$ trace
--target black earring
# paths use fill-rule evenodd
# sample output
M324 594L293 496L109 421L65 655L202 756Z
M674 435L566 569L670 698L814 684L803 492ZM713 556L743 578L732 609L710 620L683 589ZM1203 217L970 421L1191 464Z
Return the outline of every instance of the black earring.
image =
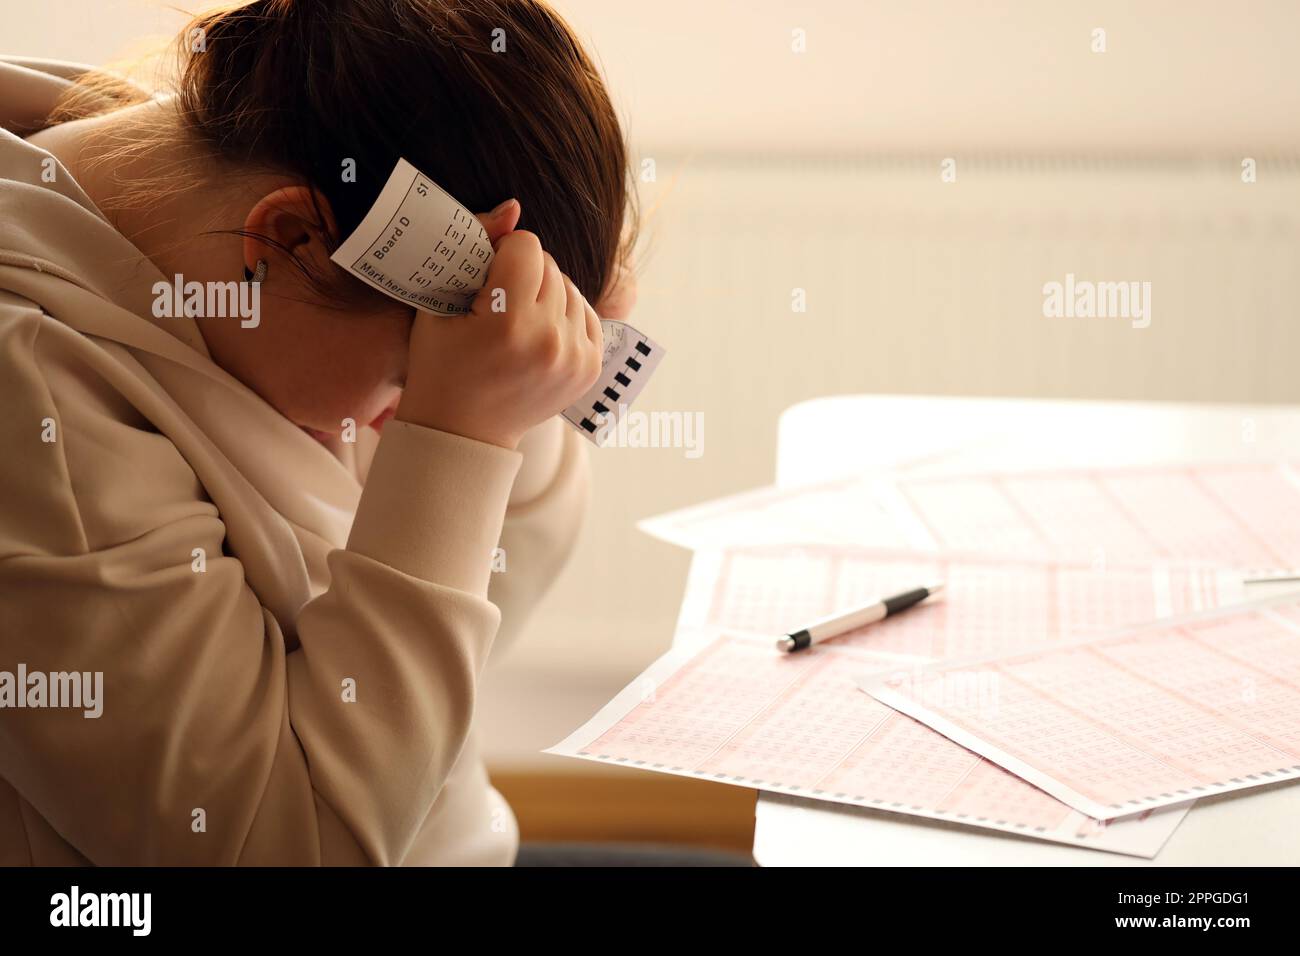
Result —
M268 263L263 259L257 259L256 271L250 270L246 265L244 269L244 277L246 282L260 283L265 279L268 269Z

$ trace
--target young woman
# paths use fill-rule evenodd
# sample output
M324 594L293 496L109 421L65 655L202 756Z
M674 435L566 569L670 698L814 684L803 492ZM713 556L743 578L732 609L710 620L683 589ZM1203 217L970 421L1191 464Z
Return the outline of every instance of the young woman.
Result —
M0 671L28 676L0 690L0 864L511 864L518 838L511 812L489 784L471 730L476 684L489 654L513 633L571 549L587 490L583 441L556 418L599 374L600 315L621 317L631 300L623 275L627 170L621 129L598 74L567 26L539 0L264 0L200 17L183 32L175 93L152 98L80 67L27 60L0 60L0 529ZM402 157L481 215L497 251L484 289L505 289L507 311L493 312L482 295L469 316L442 319L399 305L332 264L328 255L357 225ZM260 319L155 316L155 283L238 281L260 279ZM98 718L58 703L52 689L75 673L88 691L102 675ZM508 554L508 573L490 575L496 547Z

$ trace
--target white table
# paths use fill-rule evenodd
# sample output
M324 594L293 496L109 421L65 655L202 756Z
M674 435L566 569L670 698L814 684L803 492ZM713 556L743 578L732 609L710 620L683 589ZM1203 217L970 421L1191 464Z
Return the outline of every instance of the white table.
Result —
M871 469L906 466L930 473L1085 466L1109 466L1300 457L1300 406L1281 406L1049 401L891 396L846 396L809 401L786 410L779 424L777 483L786 485L825 480ZM1058 865L1063 866L1300 865L1300 785L1282 785L1199 801L1154 862L888 812L759 792L753 855L761 865ZM1252 597L1271 592L1257 587Z

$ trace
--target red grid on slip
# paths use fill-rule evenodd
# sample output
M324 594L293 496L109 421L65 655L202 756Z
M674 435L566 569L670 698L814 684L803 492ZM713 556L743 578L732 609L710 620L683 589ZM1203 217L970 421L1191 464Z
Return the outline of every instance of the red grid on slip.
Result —
M857 676L866 668L889 666L888 659L825 644L795 655L777 653L771 643L743 636L720 636L696 654L662 660L585 726L548 752L955 822L1136 855L1153 857L1183 817L1182 808L1103 825L910 718L879 703L857 688Z
M1300 775L1300 604L1285 600L1150 625L1108 637L963 662L931 665L916 673L871 679L864 685L872 695L996 762L1081 811L1102 819L1209 795L1293 779ZM984 701L953 692L954 686L975 683L990 689Z

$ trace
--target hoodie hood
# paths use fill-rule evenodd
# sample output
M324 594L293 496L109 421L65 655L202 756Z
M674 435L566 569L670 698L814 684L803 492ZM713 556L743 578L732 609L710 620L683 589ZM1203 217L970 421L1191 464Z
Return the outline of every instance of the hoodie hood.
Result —
M152 322L153 282L166 281L150 260L112 226L57 158L22 138L45 128L45 119L79 78L97 71L85 65L0 56L0 179L6 187L0 197L0 251L12 254L5 260L18 266L26 256L30 268L55 274L153 324L206 358L209 352L192 317ZM124 334L133 323L123 323Z
M83 337L68 346L84 350L86 366L110 384L173 443L190 464L227 524L229 545L245 564L250 584L290 635L299 609L327 580L323 554L345 544L361 491L355 461L345 464L266 403L263 399L212 362L194 319L153 317L154 283L172 284L128 239L118 232L53 155L21 138L39 130L60 96L90 68L74 64L0 57L0 288L36 305L57 325L48 335ZM368 429L357 434L373 450Z

